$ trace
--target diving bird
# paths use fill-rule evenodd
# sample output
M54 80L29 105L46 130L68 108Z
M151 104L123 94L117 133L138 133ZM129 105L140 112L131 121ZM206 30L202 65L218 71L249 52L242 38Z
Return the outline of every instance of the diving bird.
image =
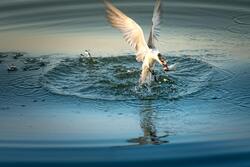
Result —
M116 28L122 33L125 40L136 52L136 59L138 62L142 62L142 70L139 81L141 85L142 84L146 83L150 84L152 79L152 75L155 75L154 69L156 62L162 65L164 71L168 71L169 69L167 62L156 47L155 42L160 35L160 28L161 4L161 0L156 0L153 15L152 21L152 25L149 37L148 42L146 42L142 28L132 19L124 14L124 13L115 7L114 5L107 1L104 1L106 8L107 18L110 23L112 27Z

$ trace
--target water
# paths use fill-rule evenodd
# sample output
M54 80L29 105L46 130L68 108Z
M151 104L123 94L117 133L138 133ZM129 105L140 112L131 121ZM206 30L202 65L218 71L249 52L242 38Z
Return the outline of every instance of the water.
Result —
M52 162L61 166L63 162L70 163L95 165L99 166L104 162L108 165L129 165L134 164L147 166L168 164L174 166L182 166L182 161L194 166L249 166L250 98L250 59L249 55L250 37L249 27L250 21L250 2L245 0L235 1L164 1L164 14L159 47L162 53L168 60L170 64L178 63L176 71L164 73L160 66L156 66L157 80L149 87L138 87L141 64L136 62L134 54L121 39L121 34L109 26L104 16L104 7L101 1L83 1L79 0L67 1L52 0L48 1L12 1L0 1L0 115L0 164L5 165L10 165L14 162L23 162L24 166L39 162L48 163ZM115 1L115 5L135 19L143 28L148 35L153 5L151 1ZM85 49L89 49L94 57L80 59L80 53ZM17 67L17 71L7 71L7 65L14 63ZM23 52L23 56L15 57L17 51ZM214 158L219 159L214 163Z

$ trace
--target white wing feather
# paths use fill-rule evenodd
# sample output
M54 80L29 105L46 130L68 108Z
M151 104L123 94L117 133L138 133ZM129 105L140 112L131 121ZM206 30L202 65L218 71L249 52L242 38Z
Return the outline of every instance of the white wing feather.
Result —
M110 22L112 26L116 28L123 33L123 36L126 41L132 48L136 50L136 59L138 62L142 62L144 60L145 54L146 56L149 51L149 48L145 40L143 32L141 28L135 21L128 17L122 12L110 3L106 1L105 1L107 16L108 21Z
M154 41L159 39L158 38L160 35L160 24L161 22L160 18L161 14L161 0L156 0L152 21L152 25L150 34L148 42L148 47L151 48L156 48Z

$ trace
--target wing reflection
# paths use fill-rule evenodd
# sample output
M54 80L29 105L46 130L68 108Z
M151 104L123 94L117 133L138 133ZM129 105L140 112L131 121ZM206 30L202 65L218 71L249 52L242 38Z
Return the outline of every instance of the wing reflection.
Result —
M143 132L143 136L137 137L138 138L133 138L128 140L129 143L136 143L140 145L153 144L153 145L158 144L156 145L161 144L168 143L170 142L166 139L169 135L169 133L165 131L163 135L159 135L157 132L157 130L156 123L155 123L157 115L157 111L150 105L152 104L145 104L140 114L140 125Z

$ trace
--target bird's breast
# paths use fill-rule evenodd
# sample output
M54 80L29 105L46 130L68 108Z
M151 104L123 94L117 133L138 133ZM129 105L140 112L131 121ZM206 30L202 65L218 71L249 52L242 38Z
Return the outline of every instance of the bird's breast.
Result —
M155 62L155 59L154 59L150 57L149 56L147 63L150 68L154 66Z

